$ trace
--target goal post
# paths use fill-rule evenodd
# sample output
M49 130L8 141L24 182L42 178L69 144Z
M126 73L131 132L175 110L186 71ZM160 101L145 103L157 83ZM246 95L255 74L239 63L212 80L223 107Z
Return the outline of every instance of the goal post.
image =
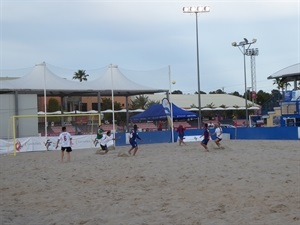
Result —
M49 144L54 142L54 139L50 142L51 137L58 137L64 125L70 134L75 137L81 135L96 135L98 125L102 124L101 123L101 117L100 113L77 113L71 114L58 114L36 115L15 115L11 117L12 119L12 129L7 130L13 134L8 134L13 140L13 152L15 156L18 151L19 153L21 148L25 151L36 150L36 148L41 148L41 146L47 151L50 146ZM31 138L35 138L35 140L28 140ZM23 140L23 142L19 140Z

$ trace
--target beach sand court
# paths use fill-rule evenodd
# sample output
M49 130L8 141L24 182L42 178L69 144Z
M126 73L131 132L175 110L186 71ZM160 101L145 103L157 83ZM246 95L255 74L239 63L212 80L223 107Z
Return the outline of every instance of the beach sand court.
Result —
M184 146L180 146L176 143L156 144L140 144L138 153L135 157L126 155L130 146L117 147L104 155L95 154L96 149L74 150L71 154L71 162L60 163L60 151L35 152L19 153L15 156L6 154L0 155L0 191L1 195L0 208L0 225L7 225L108 225L233 225L300 225L300 141L281 141L253 140L249 141L231 140L223 140L224 150L216 149L211 141L209 145L210 152L205 152L199 143L191 142Z

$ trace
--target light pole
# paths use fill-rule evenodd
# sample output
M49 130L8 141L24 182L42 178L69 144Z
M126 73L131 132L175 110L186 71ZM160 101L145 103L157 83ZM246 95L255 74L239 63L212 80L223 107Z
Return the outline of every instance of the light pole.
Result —
M173 117L173 106L172 106L173 104L171 99L172 91L171 84L175 84L176 82L177 81L172 81L171 83L171 68L169 65L169 94L170 110L171 122L170 126L171 130L171 142L174 143L174 132Z
M234 47L238 47L242 54L243 54L244 68L244 80L245 90L245 94L244 99L245 97L245 102L246 120L246 126L250 125L249 124L248 112L247 99L247 95L246 97L247 92L247 88L246 73L246 62L245 57L249 48L250 48L251 44L257 43L255 42L258 40L254 39L250 42L245 38L244 37L244 41L243 41L238 44L235 42L232 43L233 48ZM247 48L244 46L248 46Z
M210 12L210 7L208 6L200 6L198 7L183 7L183 13L195 13L196 19L196 42L197 60L197 70L198 88L198 124L198 128L201 128L202 121L201 120L201 103L200 84L200 73L199 60L199 56L198 31L198 15L199 13Z

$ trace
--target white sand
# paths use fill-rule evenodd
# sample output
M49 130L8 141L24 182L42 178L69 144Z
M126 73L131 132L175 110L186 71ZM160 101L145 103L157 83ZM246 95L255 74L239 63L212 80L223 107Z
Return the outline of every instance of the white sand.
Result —
M70 163L59 163L60 151L21 153L16 156L10 155L0 155L1 182L0 187L1 198L0 205L0 225L40 225L44 224L55 225L95 225L99 224L112 225L146 225L150 224L175 225L300 225L300 141L222 141L226 148L222 150L214 149L209 142L210 152L206 153L198 143L190 143L186 146L179 146L175 143L146 145L140 144L140 150L135 157L121 157L117 154L127 152L129 146L116 148L105 155L95 154L95 150L76 150L71 153L72 158Z

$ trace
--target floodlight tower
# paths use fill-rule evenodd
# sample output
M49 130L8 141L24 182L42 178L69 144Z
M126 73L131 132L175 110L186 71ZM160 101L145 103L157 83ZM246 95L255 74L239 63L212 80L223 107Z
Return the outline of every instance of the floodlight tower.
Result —
M252 44L256 43L257 39L253 39L250 43L246 38L243 39L245 40L238 43L240 44L238 44L235 42L232 43L233 48L234 47L238 47L242 54L243 54L244 68L244 74L245 92L245 97L244 95L245 100L246 122L246 126L250 125L249 124L248 112L247 99L247 95L246 97L247 90L246 67L246 61L245 59L246 53L249 49ZM245 47L248 46L247 48Z
M200 15L200 13L205 13L210 12L210 7L208 6L199 6L197 7L193 6L191 7L183 7L183 13L194 13L196 17L196 42L197 60L197 70L198 88L198 128L200 129L202 126L202 121L201 116L202 118L201 109L201 99L200 80L200 74L199 55L199 50L198 25L198 15Z
M254 48L250 49L247 49L246 51L246 55L249 56L250 56L251 66L251 76L252 94L252 101L256 102L257 87L256 80L256 65L255 56L258 56L259 52L258 48Z

